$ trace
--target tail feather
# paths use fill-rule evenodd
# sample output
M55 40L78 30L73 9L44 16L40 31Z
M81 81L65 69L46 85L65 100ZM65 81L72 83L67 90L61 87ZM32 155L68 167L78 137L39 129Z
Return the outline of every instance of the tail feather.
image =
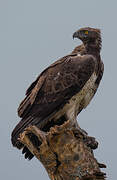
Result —
M11 135L11 139L13 146L18 147L16 148L20 149L24 146L23 145L18 139L21 132L22 133L26 127L28 127L30 125L34 124L34 123L36 119L33 117L29 116L28 118L25 118L20 121L16 126L13 131Z
M30 125L35 123L35 121L39 123L39 118L35 118L30 116L30 117L27 118L23 118L16 126L13 131L11 135L11 139L13 146L17 147L19 149L23 148L22 153L23 155L24 153L25 158L31 160L34 156L29 150L29 149L22 144L18 139L20 134L21 133L25 130L24 129ZM33 143L36 145L37 141L36 143L36 139L34 135L30 135L30 137Z
M17 147L19 149L23 149L22 152L23 155L24 153L25 158L30 160L30 158L31 160L34 156L25 145L20 142L18 138L19 138L20 133L22 133L25 129L27 127L31 125L34 125L41 129L45 131L49 131L48 130L54 123L54 122L53 120L50 124L50 120L48 125L48 120L52 115L51 113L47 118L37 117L33 117L31 116L22 118L21 120L16 126L13 131L11 135L11 139L13 146ZM40 146L40 143L36 136L32 133L29 133L28 135L31 141L36 147Z

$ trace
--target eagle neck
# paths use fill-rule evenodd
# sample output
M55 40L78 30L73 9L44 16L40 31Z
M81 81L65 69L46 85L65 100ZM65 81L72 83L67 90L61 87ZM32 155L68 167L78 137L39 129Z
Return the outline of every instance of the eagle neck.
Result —
M90 44L92 45L86 44L88 45L85 45L86 54L89 54L94 56L97 62L96 74L97 72L97 75L100 70L101 65L100 67L101 64L101 60L100 53L101 48L97 48L97 46Z
M85 49L87 54L90 54L96 57L97 58L101 57L100 56L100 52L101 48L99 48L96 44L92 44L88 43L83 45L85 46Z
M92 54L95 55L96 53L96 55L100 54L102 43L102 42L101 38L100 33L96 39L94 39L90 40L92 39L84 41L83 43L88 54Z

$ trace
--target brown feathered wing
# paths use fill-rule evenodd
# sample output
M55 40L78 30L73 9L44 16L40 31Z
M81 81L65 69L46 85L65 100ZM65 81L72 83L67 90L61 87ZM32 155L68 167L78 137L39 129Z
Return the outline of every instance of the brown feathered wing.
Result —
M12 133L12 141L13 145L21 149L22 145L18 140L18 137L20 133L24 131L24 129L30 125L36 125L40 128L42 128L47 125L45 124L47 123L49 118L51 117L69 101L71 97L80 91L91 76L92 74L95 70L96 62L95 64L95 59L93 56L89 55L80 56L74 55L68 55L57 61L42 72L38 78L31 85L28 89L26 93L26 98L23 100L18 109L18 115L22 118L21 120L15 128Z

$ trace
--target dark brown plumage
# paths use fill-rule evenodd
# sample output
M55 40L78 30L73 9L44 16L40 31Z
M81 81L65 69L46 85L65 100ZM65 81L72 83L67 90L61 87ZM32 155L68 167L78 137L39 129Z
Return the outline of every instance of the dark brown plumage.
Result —
M103 74L103 64L100 57L101 41L100 30L92 28L82 28L73 34L73 38L78 38L82 40L83 44L75 48L71 54L64 57L60 59L54 63L42 72L36 80L31 85L26 92L26 97L21 103L18 109L18 114L22 119L15 128L12 133L12 141L13 145L20 149L23 147L23 153L25 153L25 158L31 159L33 156L27 148L23 144L18 141L19 134L24 131L24 129L30 125L35 125L44 131L48 131L50 127L56 124L60 124L62 120L71 119L71 120L75 119L77 115L81 110L87 106L94 95L98 87ZM36 144L36 138L32 135L30 135L30 139L32 139L33 143Z

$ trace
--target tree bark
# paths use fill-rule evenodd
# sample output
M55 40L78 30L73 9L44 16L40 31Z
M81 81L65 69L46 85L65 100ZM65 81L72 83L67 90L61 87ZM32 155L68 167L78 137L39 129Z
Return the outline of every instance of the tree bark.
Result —
M35 126L31 126L25 129L25 131L21 134L20 135L20 141L34 154L37 159L39 159L47 171L49 176L51 180L104 180L105 178L106 173L101 172L100 168L104 168L107 167L103 164L98 163L94 156L93 152L94 151L92 150L97 148L98 144L95 139L95 138L83 134L79 129L75 127L71 127L71 125L69 121L68 121L63 124L59 126L55 126L51 128L49 132L44 132L39 129ZM31 141L28 135L28 134L32 133L37 136L38 140L38 146L35 146Z

